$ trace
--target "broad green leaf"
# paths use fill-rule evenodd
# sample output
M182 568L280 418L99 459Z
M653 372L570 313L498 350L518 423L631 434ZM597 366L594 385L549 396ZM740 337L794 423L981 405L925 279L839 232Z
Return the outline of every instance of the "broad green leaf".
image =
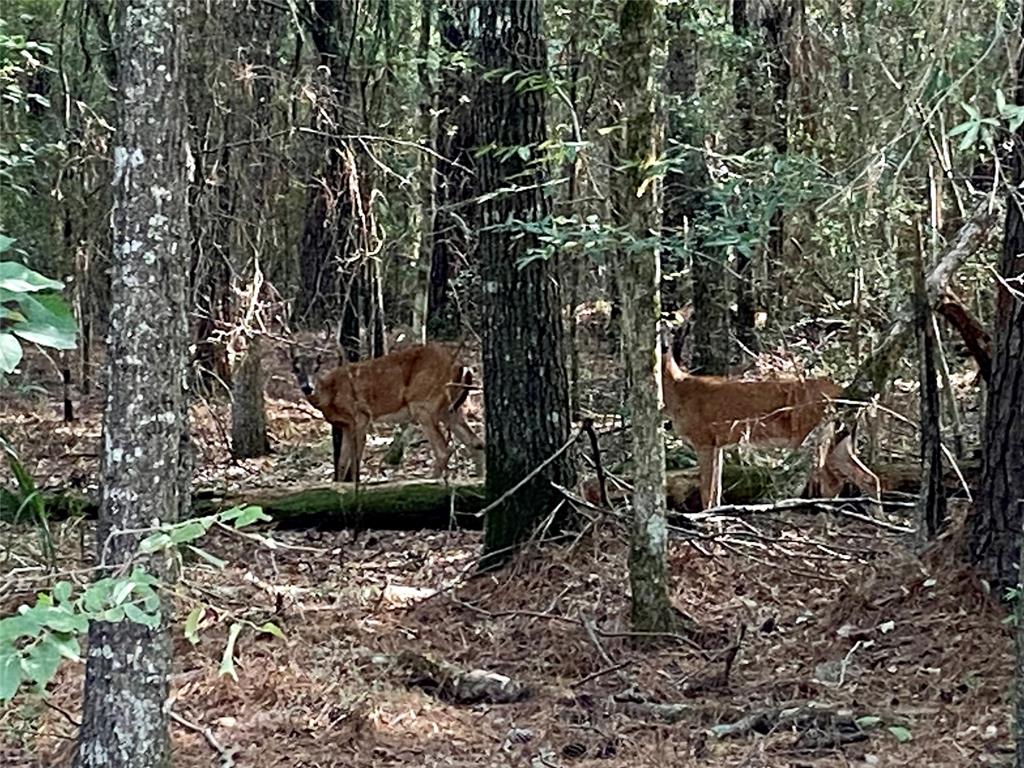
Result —
M0 332L0 371L9 374L14 372L21 360L23 353L21 345L17 339L11 334L6 332Z
M53 643L62 657L72 661L81 661L80 654L80 647L77 635L66 634L62 635L55 634L50 636Z
M48 278L32 270L17 262L11 261L2 261L0 265L0 287L18 293L34 292L44 290L61 290L64 286L62 282ZM12 240L6 237L8 245ZM0 248L1 252L7 248Z
M85 590L82 601L87 612L94 613L101 611L104 606L108 604L114 585L114 580L108 576L93 583Z
M71 582L61 581L54 586L52 591L54 599L59 603L67 602L70 597L73 589Z
M42 630L42 625L36 616L28 613L8 617L0 620L0 643L8 643L21 638L36 638Z
M971 118L976 121L981 121L981 116L980 111L974 105L964 102L961 105Z
M863 716L856 719L856 724L862 729L867 729L872 728L879 724L882 719L877 716Z
M125 580L116 585L112 593L111 600L114 605L119 605L125 602L135 588L135 584L130 580Z
M0 305L0 319L5 319L11 322L20 322L25 320L24 315L17 311Z
M34 612L39 612L39 619L45 626L57 632L85 632L88 628L88 620L80 614L76 614L64 607L59 608L35 608Z
M7 251L15 241L15 239L5 235L0 234L0 253Z
M151 629L155 629L159 626L161 618L159 613L149 613L143 610L134 603L127 603L123 606L126 618L133 622L143 625Z
M274 623L269 621L258 627L259 631L269 634L280 639L284 639L284 632Z
M238 680L234 662L234 651L238 635L242 629L242 625L236 622L231 625L229 632L227 643L224 650L219 668L219 675L230 675L236 682Z
M125 617L125 612L123 606L116 606L103 611L99 618L103 621L111 623L120 623Z
M904 743L908 742L912 739L912 735L909 730L901 726L890 726L886 729L896 738L899 743Z
M205 606L201 605L197 605L190 612L185 622L184 629L184 635L187 640L194 645L198 643L198 626L205 614Z
M25 296L19 300L20 309L26 320L11 327L11 331L30 342L57 349L76 349L76 326L73 315L67 305L59 295Z
M21 657L19 652L13 648L7 648L0 656L0 702L9 701L15 694L22 680Z
M520 159L524 161L528 161L531 156L531 150L529 146L520 146L516 148L516 152Z
M48 636L44 635L35 643L27 648L21 661L22 670L27 678L42 686L49 682L53 677L60 663L61 658L60 647Z
M242 513L234 520L234 527L237 529L245 527L259 521L272 521L271 517L262 512L262 508L257 506L250 506L243 509Z

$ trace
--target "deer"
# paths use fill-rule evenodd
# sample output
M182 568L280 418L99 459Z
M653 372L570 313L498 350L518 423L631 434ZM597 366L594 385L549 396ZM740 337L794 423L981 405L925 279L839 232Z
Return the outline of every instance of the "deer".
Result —
M358 482L367 431L373 422L416 422L429 441L434 457L433 477L440 477L445 473L451 452L446 430L474 453L478 465L485 445L465 421L467 400L474 383L471 371L457 361L459 350L435 342L406 348L377 358L344 364L322 372L322 353L297 353L294 347L290 349L292 368L302 393L332 427L334 482Z
M701 501L704 509L720 506L722 501L722 456L724 448L744 442L757 446L799 448L811 432L822 425L829 404L842 394L842 389L828 378L749 380L716 376L693 375L681 370L672 348L677 345L668 344L663 354L662 373L663 412L670 419L674 431L690 443L697 455ZM827 499L837 497L846 481L853 484L880 506L880 480L856 455L852 435L844 429L836 432L833 424L828 424L815 451L810 487Z

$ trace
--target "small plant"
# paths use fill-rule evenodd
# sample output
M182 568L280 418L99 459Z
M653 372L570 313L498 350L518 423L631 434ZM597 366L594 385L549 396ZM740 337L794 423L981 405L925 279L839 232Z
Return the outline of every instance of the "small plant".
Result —
M60 281L50 279L15 261L0 261L0 372L9 374L15 371L23 356L21 340L60 350L74 349L76 345L76 328L74 318L67 304L59 293L64 287ZM9 250L15 241L4 235L0 235L0 255Z

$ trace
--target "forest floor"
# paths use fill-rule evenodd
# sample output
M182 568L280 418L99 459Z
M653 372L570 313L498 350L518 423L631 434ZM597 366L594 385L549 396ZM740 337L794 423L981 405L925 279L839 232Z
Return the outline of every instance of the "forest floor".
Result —
M670 543L670 590L675 606L729 644L746 628L727 679L721 646L630 636L626 533L620 516L602 515L570 544L544 545L496 574L471 577L481 535L462 531L274 532L274 551L247 538L212 532L203 547L228 562L223 569L188 562L174 600L175 670L171 692L176 766L707 766L820 767L829 766L1009 766L1013 646L1004 613L963 563L962 507L946 535L918 557L906 533L841 515L782 513L710 520L699 531L675 530ZM322 483L330 477L328 431L276 370L268 385L273 457L236 463L226 458L224 405L200 402L193 410L198 485L242 488L298 481ZM6 393L0 405L0 431L13 443L41 486L93 489L97 481L100 400L85 399L72 425L61 423L55 387ZM0 765L67 766L76 729L84 666L66 662L45 699L25 694L0 711ZM398 657L407 650L469 669L496 671L528 686L526 698L511 704L456 704L416 685ZM34 599L27 576L39 573L36 531L4 524L0 529L0 616ZM92 522L68 521L53 528L61 571L79 570L92 559ZM383 465L384 436L370 447L369 478L427 475L429 455L424 444L413 447L400 469ZM236 648L238 681L217 673L230 625L239 620L280 625L284 639L243 629ZM198 599L208 606L197 644L186 641L181 626ZM834 747L836 723L858 717L867 737ZM722 739L710 729L762 713L757 729ZM777 718L778 710L813 704L829 713L795 723ZM470 464L464 455L455 468L466 473Z

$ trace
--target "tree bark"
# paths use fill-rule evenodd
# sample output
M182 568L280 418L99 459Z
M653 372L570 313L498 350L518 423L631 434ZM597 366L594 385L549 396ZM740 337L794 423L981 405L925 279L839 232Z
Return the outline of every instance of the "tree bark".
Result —
M541 25L543 13L540 0L487 0L478 4L480 31L478 59L484 72L497 74L481 82L475 133L482 145L491 148L478 159L479 186L484 199L478 206L480 231L479 248L483 281L483 352L486 423L486 483L488 498L497 499L565 445L570 432L565 340L556 254L536 253L542 246L536 234L523 227L540 225L550 214L550 202L542 185L547 179L541 144L547 140L545 89L518 89L522 77L547 74L546 45ZM485 522L484 567L491 567L508 558L558 506L561 498L550 482L566 486L574 483L574 468L565 452L516 493L489 513ZM566 514L557 514L549 532L558 532L566 522Z
M996 287L996 309L994 325L992 370L984 431L982 487L971 519L968 542L972 558L985 578L1000 590L1017 584L1022 539L1021 529L1024 518L1024 371L1024 247L1024 218L1019 187L1024 178L1024 132L1023 128L1013 136L1012 181L1008 186L1003 250L999 272L1001 279ZM1018 54L1015 104L1024 104L1024 52ZM1024 758L1024 745L1018 745L1018 766ZM1024 704L1018 702L1018 716L1024 716Z
M232 455L236 458L251 458L266 455L270 448L267 433L267 425L264 396L264 376L262 366L262 344L258 335L248 340L248 348L243 352L235 369L232 383L231 434Z
M435 180L435 207L428 284L427 336L431 338L451 338L455 336L461 320L456 303L451 301L451 281L458 274L460 262L467 258L469 249L466 222L468 212L465 207L474 192L472 148L474 144L471 105L465 101L473 92L473 87L461 67L447 66L441 68L437 106ZM441 0L438 9L438 25L443 56L450 57L465 55L469 46L467 0Z
M186 326L185 301L188 231L186 196L185 106L181 67L185 42L182 30L184 6L169 0L128 0L121 9L119 37L119 128L114 154L113 299L109 332L107 404L103 422L102 490L97 546L101 576L135 561L140 535L126 532L150 526L156 521L174 521L188 498L187 414L184 393ZM117 623L95 622L90 626L82 721L75 764L79 768L151 768L170 765L170 744L165 706L172 648L166 623L153 630L132 621ZM141 561L150 572L167 581L174 575L164 558L151 557Z
M941 406L939 396L937 366L937 340L935 336L932 307L925 290L924 255L926 247L922 224L918 221L918 251L913 263L914 277L915 328L918 342L920 381L920 443L921 481L917 502L917 529L922 547L936 537L945 521L946 513L946 498L944 493L941 433Z
M661 20L657 0L626 0L619 15L619 95L621 132L616 142L614 167L621 169L613 184L614 222L632 241L618 253L618 276L622 305L622 336L626 370L630 381L628 405L630 418L634 488L629 561L633 628L642 631L669 631L675 623L667 588L665 495L665 457L661 411L661 362L658 326L660 315L660 255L656 235L659 228L657 182L647 174L650 166L659 156L656 93L654 88L652 55Z
M676 149L668 150L670 159L674 159L664 183L663 231L667 237L683 246L690 255L692 302L693 355L689 365L694 372L706 375L725 375L729 364L730 346L728 307L729 301L725 253L719 248L705 246L702 235L706 222L713 214L709 207L708 191L712 183L701 149L704 141L704 131L700 121L698 83L699 61L697 36L688 25L686 12L678 5L670 5L668 11L669 39L668 58L665 69L665 88L669 103L667 111L667 131ZM671 310L680 307L684 303L678 279L673 290L663 292ZM678 272L683 266L676 258Z

